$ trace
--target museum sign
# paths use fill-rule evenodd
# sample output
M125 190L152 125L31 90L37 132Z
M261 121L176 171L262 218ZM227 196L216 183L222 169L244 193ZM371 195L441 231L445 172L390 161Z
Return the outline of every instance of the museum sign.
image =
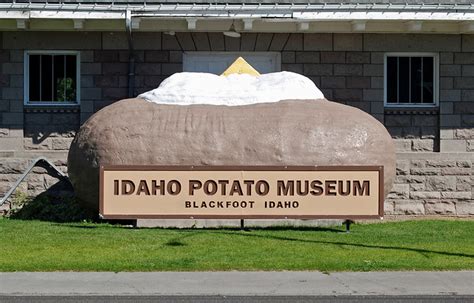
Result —
M140 218L297 218L381 218L383 214L383 166L348 166L338 167L332 166L324 167L302 166L235 166L229 167L217 166L104 166L100 168L100 215L105 219Z

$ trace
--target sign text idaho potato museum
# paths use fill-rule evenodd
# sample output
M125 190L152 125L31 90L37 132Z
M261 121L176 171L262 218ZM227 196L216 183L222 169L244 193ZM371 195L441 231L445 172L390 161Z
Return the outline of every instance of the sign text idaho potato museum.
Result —
M255 167L235 167L207 166L203 167L165 166L107 166L100 169L100 214L105 218L113 219L124 218L378 218L383 216L383 168L378 166L316 167L289 166Z

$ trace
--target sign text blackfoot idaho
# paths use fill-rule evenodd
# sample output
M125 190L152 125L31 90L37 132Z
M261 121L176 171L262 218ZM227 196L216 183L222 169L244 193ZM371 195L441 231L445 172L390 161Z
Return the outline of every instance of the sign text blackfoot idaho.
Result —
M379 218L383 216L383 167L377 166L314 167L310 166L272 166L268 167L254 166L250 167L238 166L227 167L221 166L108 166L100 168L100 213L102 217L111 219L130 218Z

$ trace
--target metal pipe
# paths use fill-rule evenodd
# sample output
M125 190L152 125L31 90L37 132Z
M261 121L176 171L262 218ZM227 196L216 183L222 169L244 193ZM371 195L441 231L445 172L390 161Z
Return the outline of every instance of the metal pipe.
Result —
M58 178L69 181L68 176L66 175L54 165L54 164L44 157L38 157L30 163L30 164L20 177L13 185L5 195L0 200L0 206L2 206L8 199L13 193L20 184L23 181L36 165L42 163L46 165L50 168L54 170L54 171L57 175Z
M126 30L128 39L129 53L129 58L128 81L128 97L130 98L134 97L135 93L135 58L133 42L132 31L132 19L131 12L132 11L128 10L126 11L125 20Z

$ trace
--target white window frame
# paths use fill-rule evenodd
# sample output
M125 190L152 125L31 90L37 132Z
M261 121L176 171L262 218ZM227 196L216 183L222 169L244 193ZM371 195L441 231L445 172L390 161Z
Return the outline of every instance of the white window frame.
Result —
M183 57L183 71L185 71L186 66L190 59L188 55L198 56L203 57L215 55L235 55L236 57L241 56L249 55L256 56L273 56L275 59L275 71L277 72L281 71L281 52L247 52L249 51L244 52L232 51L228 52L224 51L187 51L189 52L184 52Z
M80 67L80 51L53 50L26 50L24 53L24 106L54 106L58 107L69 106L76 106L80 105L80 74L81 76ZM29 61L30 55L76 55L76 102L49 102L29 101Z
M439 54L431 52L390 52L384 54L384 106L388 108L407 107L426 107L431 108L439 106ZM433 71L433 93L434 103L429 104L415 103L387 103L387 58L392 56L399 57L432 57L434 66Z

